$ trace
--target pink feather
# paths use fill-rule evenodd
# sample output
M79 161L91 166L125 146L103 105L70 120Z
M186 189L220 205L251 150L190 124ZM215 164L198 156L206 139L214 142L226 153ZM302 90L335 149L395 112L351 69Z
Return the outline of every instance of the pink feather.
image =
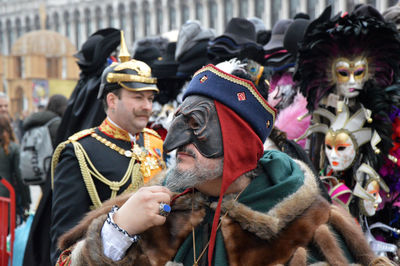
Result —
M305 97L301 93L297 93L292 104L286 108L280 111L276 120L275 125L276 127L287 134L288 139L295 139L299 137L304 134L304 133L310 125L311 116L306 117L300 121L297 118L307 113L308 112L306 107L307 101ZM306 139L297 142L304 148Z

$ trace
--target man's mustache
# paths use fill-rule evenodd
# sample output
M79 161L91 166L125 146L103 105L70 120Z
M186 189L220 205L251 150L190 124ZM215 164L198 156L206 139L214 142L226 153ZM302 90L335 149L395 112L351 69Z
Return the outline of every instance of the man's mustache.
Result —
M151 116L151 112L140 112L136 113L135 111L134 115L137 116L144 116L149 118Z
M177 148L177 153L181 153L179 152L185 153L193 157L194 158L196 158L196 154L193 149L189 148L186 146L181 146Z

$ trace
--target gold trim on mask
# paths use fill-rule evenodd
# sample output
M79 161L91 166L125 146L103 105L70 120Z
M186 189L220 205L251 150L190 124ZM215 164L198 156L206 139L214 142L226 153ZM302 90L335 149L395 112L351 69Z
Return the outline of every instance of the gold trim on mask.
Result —
M329 130L326 135L325 138L325 144L327 144L333 147L336 147L340 145L344 145L349 138L354 144L354 142L349 133L343 130L336 131L330 130Z
M354 80L359 83L363 81L368 79L368 61L366 57L365 57L359 56L361 57L357 57L353 60L344 57L340 57L333 61L332 66L333 80L340 83L344 83L349 82L351 75L353 75ZM350 72L347 76L344 76L339 73L338 68L341 68L340 67L344 68ZM363 73L359 75L355 75L358 73L355 73L359 67L360 66L364 67ZM339 61L340 62L344 62L345 63L349 65L347 66L338 66Z
M342 151L338 149L343 147L347 148L353 145L354 152L355 154L350 164L346 167L345 168L343 163L343 170L345 170L353 166L359 153L359 147L357 141L354 137L351 132L343 128L338 130L334 131L331 129L329 129L325 136L325 147L330 150L335 150L335 153L339 155L341 158L343 155ZM351 144L345 142L349 140ZM328 157L329 157L327 153L326 155Z

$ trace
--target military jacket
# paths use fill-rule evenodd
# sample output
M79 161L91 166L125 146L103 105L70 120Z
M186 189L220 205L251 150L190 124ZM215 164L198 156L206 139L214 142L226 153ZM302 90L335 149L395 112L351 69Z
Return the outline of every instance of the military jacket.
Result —
M158 172L166 166L162 157L163 151L162 147L163 141L155 131L147 129L136 135L136 143L132 142L128 132L117 127L107 119L98 127L81 131L73 135L66 141L60 144L56 149L53 155L52 166L52 181L53 195L51 235L52 244L55 248L57 239L60 235L77 224L88 211L100 207L102 202L125 192L132 192L147 182Z

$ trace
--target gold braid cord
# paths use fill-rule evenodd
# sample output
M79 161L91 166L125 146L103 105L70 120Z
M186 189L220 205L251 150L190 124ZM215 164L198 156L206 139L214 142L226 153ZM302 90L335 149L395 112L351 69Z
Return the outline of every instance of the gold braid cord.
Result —
M93 180L93 177L105 184L110 188L111 192L110 198L116 197L117 193L123 185L125 185L129 179L131 179L131 183L125 192L135 191L141 186L143 185L143 175L141 171L141 162L136 163L136 156L132 156L129 163L128 168L125 174L119 182L111 181L105 177L95 168L88 155L81 144L77 141L81 137L73 135L66 141L58 145L53 155L51 169L52 188L54 188L54 172L59 160L62 151L68 143L72 143L73 145L75 154L78 161L81 173L90 198L93 204L92 208L99 208L102 204ZM85 133L91 133L95 130L90 128L90 132L86 131Z
M62 151L65 147L70 141L68 140L59 144L55 150L52 157L51 166L51 183L52 191L54 188L54 172L57 165L58 164L60 155Z
M135 164L136 158L132 157L129 163L128 168L125 174L119 182L111 181L102 175L94 166L86 152L82 146L79 142L73 142L73 144L75 151L79 164L84 181L90 197L95 208L99 208L102 204L97 191L92 176L108 186L111 190L110 198L116 197L117 193L122 186L125 185L131 177L133 182L135 177L137 183L141 183L140 181L138 182L137 179L142 180L139 163ZM133 189L137 189L139 187L134 185Z

